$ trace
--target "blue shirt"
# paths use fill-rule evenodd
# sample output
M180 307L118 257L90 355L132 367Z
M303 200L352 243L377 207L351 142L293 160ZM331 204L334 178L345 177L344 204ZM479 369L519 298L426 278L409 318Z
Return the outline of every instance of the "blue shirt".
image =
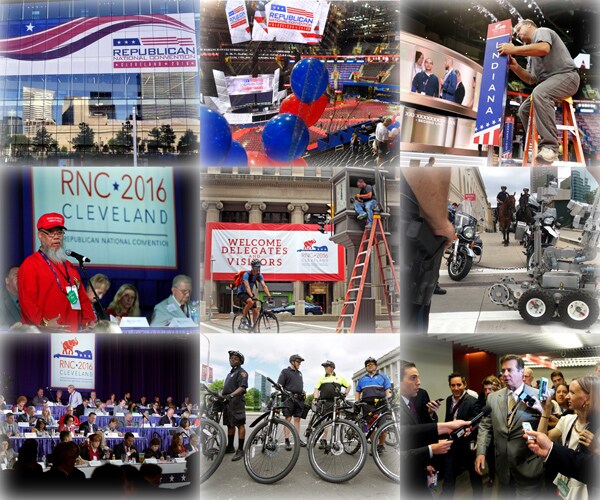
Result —
M432 73L433 74L428 75L424 72L416 74L413 80L411 90L412 92L423 93L427 95L435 97L439 97L439 81L436 75Z
M442 83L442 99L448 100L450 101L454 101L454 95L456 91L457 83L457 76L453 69L446 75L443 85Z
M389 378L383 373L378 372L371 376L368 373L361 377L356 387L356 392L361 392L361 401L365 398L384 398L386 390L391 388L391 384Z
M264 281L264 276L260 273L254 276L250 271L246 271L243 276L242 283L238 288L237 294L247 293L246 288L243 282L248 280L251 290L255 287L257 282Z

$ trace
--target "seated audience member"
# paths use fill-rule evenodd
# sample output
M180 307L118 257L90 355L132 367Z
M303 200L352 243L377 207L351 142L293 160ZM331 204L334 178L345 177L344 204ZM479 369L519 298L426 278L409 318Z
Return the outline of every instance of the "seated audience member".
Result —
M124 461L128 461L132 459L139 461L139 455L137 450L134 445L135 438L131 432L126 432L124 436L123 442L118 444L114 446L113 452L117 459L123 459L123 455L127 456Z
M138 292L134 285L128 284L123 284L118 290L113 300L107 309L108 314L114 316L119 322L122 317L140 317L142 313L140 312Z
M97 400L96 403L96 408L95 412L97 415L108 416L109 412L106 408L106 403L99 400Z
M174 410L173 408L169 408L166 415L161 418L158 423L159 426L170 425L173 427L177 427L177 421L175 417L173 416L174 414Z
M59 442L68 442L72 441L73 436L69 430L64 430L59 432Z
M153 403L158 403L159 406L162 406L161 401L159 396L154 396L154 400Z
M0 395L0 410L6 410L7 408L7 407L4 396L2 395Z
M138 421L134 420L133 415L131 412L128 411L125 413L124 420L120 422L122 422L122 426L125 427L139 427Z
M129 392L125 392L123 398L125 400L126 404L127 405L131 404L133 401L131 397L131 393Z
M48 432L46 428L46 424L44 419L42 418L38 418L35 424L34 430L36 433L37 437L47 436Z
M37 418L35 414L35 407L32 405L26 408L26 413L21 414L18 419L18 422L23 422L27 423L31 426L29 427L34 427L36 423Z
M190 422L188 417L182 417L179 426L176 430L177 432L181 433L183 438L187 438L188 439L190 438L190 434L193 432L190 426Z
M192 433L190 437L189 442L186 446L186 450L190 453L198 452L199 450L199 438L197 434L193 433Z
M0 464L5 465L7 469L12 469L13 466L16 460L17 455L12 448L10 440L6 435L0 435Z
M18 451L18 461L13 465L12 478L15 484L19 489L24 488L29 489L38 485L42 480L43 470L37 461L38 457L38 442L34 439L26 439Z
M158 402L154 402L150 408L149 407L148 413L151 415L159 415L163 414L161 412L160 405Z
M64 404L62 398L62 389L61 391L60 389L56 391L55 394L54 398L52 398L52 402L56 405L62 405Z
M115 406L119 403L118 402L116 398L116 394L114 393L113 392L110 396L109 400L107 400L107 406Z
M188 408L188 406L190 403L190 399L187 395L184 399L183 403L180 405L180 409L184 410Z
M27 398L24 396L19 396L16 401L16 403L11 410L15 413L21 413L25 412L26 408Z
M112 449L108 446L105 435L102 431L102 430L98 430L95 434L99 436L101 440L99 448L102 450L103 455L103 459L110 459L111 457Z
M46 403L48 402L48 397L44 396L44 392L43 388L38 388L36 396L34 396L32 400L32 404L36 406L42 406Z
M149 458L156 458L158 461L163 455L159 448L161 443L159 438L152 438L149 444L149 448L144 449L144 458L145 460Z
M87 461L96 460L100 460L104 458L104 454L101 448L101 443L102 439L100 435L95 433L93 433L89 435L89 437L80 447L80 455L82 459Z
M173 318L189 318L191 309L189 304L192 288L192 281L190 277L185 275L178 275L173 278L171 292L173 293L167 298L155 306L152 314L150 326L167 326Z
M42 409L41 418L43 418L45 422L47 427L50 426L56 426L57 422L56 421L52 415L50 409L46 406Z
M88 403L87 407L92 409L96 408L97 394L95 391L91 391L90 394L90 396L88 400Z
M127 410L132 413L136 413L138 412L138 408L135 402L130 402L127 407Z
M121 399L117 405L113 407L113 413L111 413L115 416L120 413L125 414L127 410L127 406L125 400Z
M92 412L88 415L88 421L81 423L79 427L79 431L82 432L82 430L85 437L89 434L92 434L98 431L99 427L96 423L96 413Z
M148 405L147 397L144 395L142 395L138 404L139 407L146 408Z
M47 487L56 488L63 493L65 489L74 490L77 488L82 488L86 486L86 478L84 473L75 467L80 451L78 445L71 441L58 443L52 453L53 465L51 469L44 473L43 481Z
M66 413L61 416L58 422L59 426L63 423L65 418L69 415L73 417L73 422L76 426L80 426L80 422L78 418L74 413L73 407L67 405L66 409Z
M162 474L162 468L155 464L149 464L145 463L141 465L140 470L142 477L148 484L154 488L159 488Z
M122 428L119 421L116 417L111 417L109 421L108 425L103 428L103 432L117 432L119 436L122 436Z
M182 435L177 432L172 436L172 439L167 451L167 455L171 456L172 458L183 457L187 456L187 452L184 445L183 446Z
M97 301L94 291L95 290L97 297L101 300L107 292L110 287L110 280L106 275L98 273L90 278L86 290L87 295L92 305L96 319L108 319L108 317L105 318L100 305Z
M166 410L170 408L171 407L175 408L175 406L173 402L173 398L172 396L168 396L166 400L166 404L164 409Z
M66 431L67 431L74 434L76 429L76 427L74 423L74 417L71 415L65 415L65 417L62 424L61 425L60 423L58 428L59 432Z
M8 437L19 437L21 434L19 430L17 422L15 422L15 418L13 413L7 413L5 416L5 421L0 423L0 434L6 435Z

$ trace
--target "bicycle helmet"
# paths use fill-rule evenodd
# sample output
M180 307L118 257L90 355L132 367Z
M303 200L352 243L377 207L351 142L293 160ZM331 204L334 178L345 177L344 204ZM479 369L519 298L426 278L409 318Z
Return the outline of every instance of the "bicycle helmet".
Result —
M243 354L238 351L235 351L231 350L233 351L228 351L229 357L233 356L233 355L237 356L240 360L241 363L239 364L243 364L245 360Z
M371 357L370 357L365 360L364 364L365 368L369 363L373 362L376 366L377 364L377 360L375 358Z
M325 367L327 366L331 366L334 370L335 368L335 363L333 361L327 360L325 362L321 364L321 366Z
M251 267L254 268L259 268L261 267L261 263L260 260L256 259L251 261Z
M295 361L298 360L302 362L304 361L304 357L303 359L300 355L296 354L295 354L290 356L289 361L290 363Z

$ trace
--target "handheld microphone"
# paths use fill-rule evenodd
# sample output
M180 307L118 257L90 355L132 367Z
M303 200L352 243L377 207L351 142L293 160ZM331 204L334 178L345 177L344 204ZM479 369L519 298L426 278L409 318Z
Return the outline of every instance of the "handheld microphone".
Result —
M67 249L65 252L68 256L72 257L79 261L81 263L88 263L92 261L89 258L71 250Z
M481 412L471 419L471 424L469 425L463 426L456 430L451 433L451 439L453 440L458 439L463 437L468 427L473 427L478 424L483 417L488 416L491 412L491 407L488 405L486 405Z

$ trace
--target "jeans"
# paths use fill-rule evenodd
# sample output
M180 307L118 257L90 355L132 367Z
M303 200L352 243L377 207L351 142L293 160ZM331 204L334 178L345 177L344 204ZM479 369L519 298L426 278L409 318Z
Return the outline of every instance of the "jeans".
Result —
M367 215L368 224L373 224L373 210L377 204L377 199L372 199L363 203L355 202L354 206L355 208L355 212L359 215L366 213Z

